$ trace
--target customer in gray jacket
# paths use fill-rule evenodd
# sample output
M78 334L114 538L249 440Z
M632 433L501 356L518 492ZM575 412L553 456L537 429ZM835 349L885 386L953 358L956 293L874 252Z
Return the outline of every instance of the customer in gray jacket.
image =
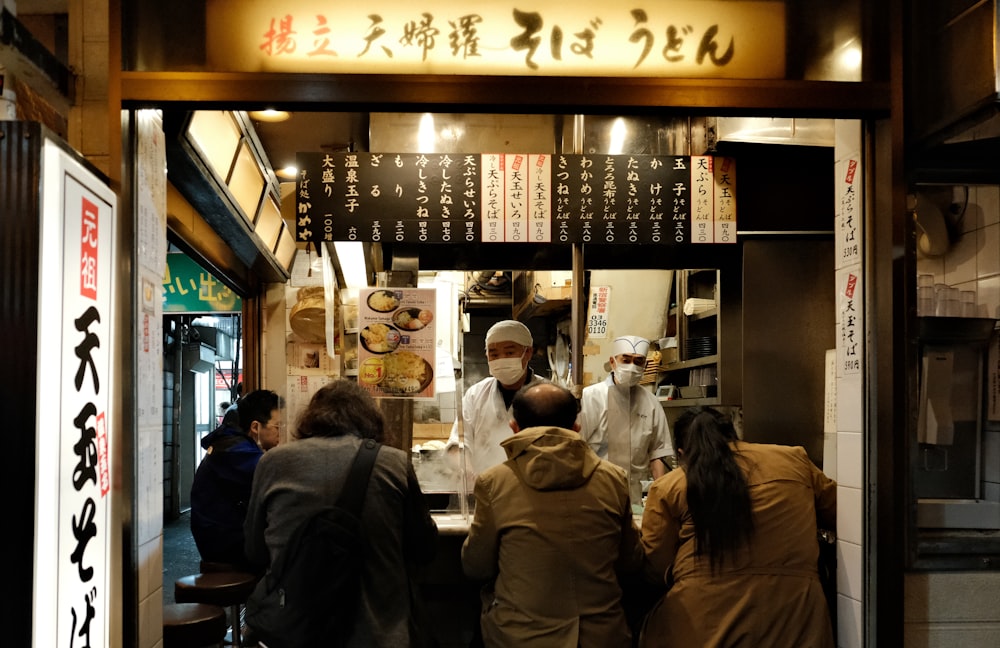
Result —
M293 440L268 452L257 465L245 526L247 558L262 566L271 564L300 523L337 499L363 438L382 442L384 420L370 395L351 380L338 380L317 391L299 420ZM407 454L393 447L381 446L370 478L362 510L362 521L368 546L362 575L361 594L354 630L347 646L397 648L411 645L409 623L411 614L408 564L430 562L436 549L437 530Z

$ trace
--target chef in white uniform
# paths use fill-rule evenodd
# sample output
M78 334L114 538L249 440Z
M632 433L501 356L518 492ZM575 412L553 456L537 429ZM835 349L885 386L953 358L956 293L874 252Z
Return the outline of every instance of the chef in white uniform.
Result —
M515 393L524 387L545 382L527 367L533 353L533 341L530 331L523 323L513 320L503 320L493 325L486 333L486 351L490 375L467 389L462 399L462 420L466 458L475 476L488 468L506 461L506 455L499 443L512 434L509 423L513 419L509 409ZM455 447L460 442L457 419L446 446Z
M580 435L602 459L606 459L625 469L629 473L630 497L633 504L641 504L641 480L654 479L664 474L668 468L664 462L674 454L670 438L667 419L657 398L648 390L638 385L644 370L650 344L646 339L633 336L623 336L613 340L610 361L612 372L604 381L584 388L581 399Z

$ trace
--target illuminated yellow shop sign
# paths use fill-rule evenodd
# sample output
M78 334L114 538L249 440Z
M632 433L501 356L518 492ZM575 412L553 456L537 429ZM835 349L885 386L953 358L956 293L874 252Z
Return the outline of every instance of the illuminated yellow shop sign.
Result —
M627 4L596 0L516 2L483 0L467 4L444 0L375 0L365 3L337 3L326 0L291 0L279 3L261 0L208 0L206 7L208 65L213 70L266 72L673 77L762 79L785 77L785 10L783 2L682 1L648 0Z

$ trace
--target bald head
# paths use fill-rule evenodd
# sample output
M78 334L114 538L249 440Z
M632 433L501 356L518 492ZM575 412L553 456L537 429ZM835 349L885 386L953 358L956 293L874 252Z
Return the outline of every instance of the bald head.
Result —
M577 429L577 416L579 412L579 403L570 391L553 383L541 383L518 392L512 401L512 412L514 420L519 429L542 426L570 429Z

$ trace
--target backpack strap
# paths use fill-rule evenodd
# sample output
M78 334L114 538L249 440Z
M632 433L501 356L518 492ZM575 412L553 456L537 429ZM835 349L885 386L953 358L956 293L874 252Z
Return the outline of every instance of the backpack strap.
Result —
M352 465L343 489L337 500L337 506L350 511L356 515L360 516L371 472L380 448L379 444L372 439L363 439Z

